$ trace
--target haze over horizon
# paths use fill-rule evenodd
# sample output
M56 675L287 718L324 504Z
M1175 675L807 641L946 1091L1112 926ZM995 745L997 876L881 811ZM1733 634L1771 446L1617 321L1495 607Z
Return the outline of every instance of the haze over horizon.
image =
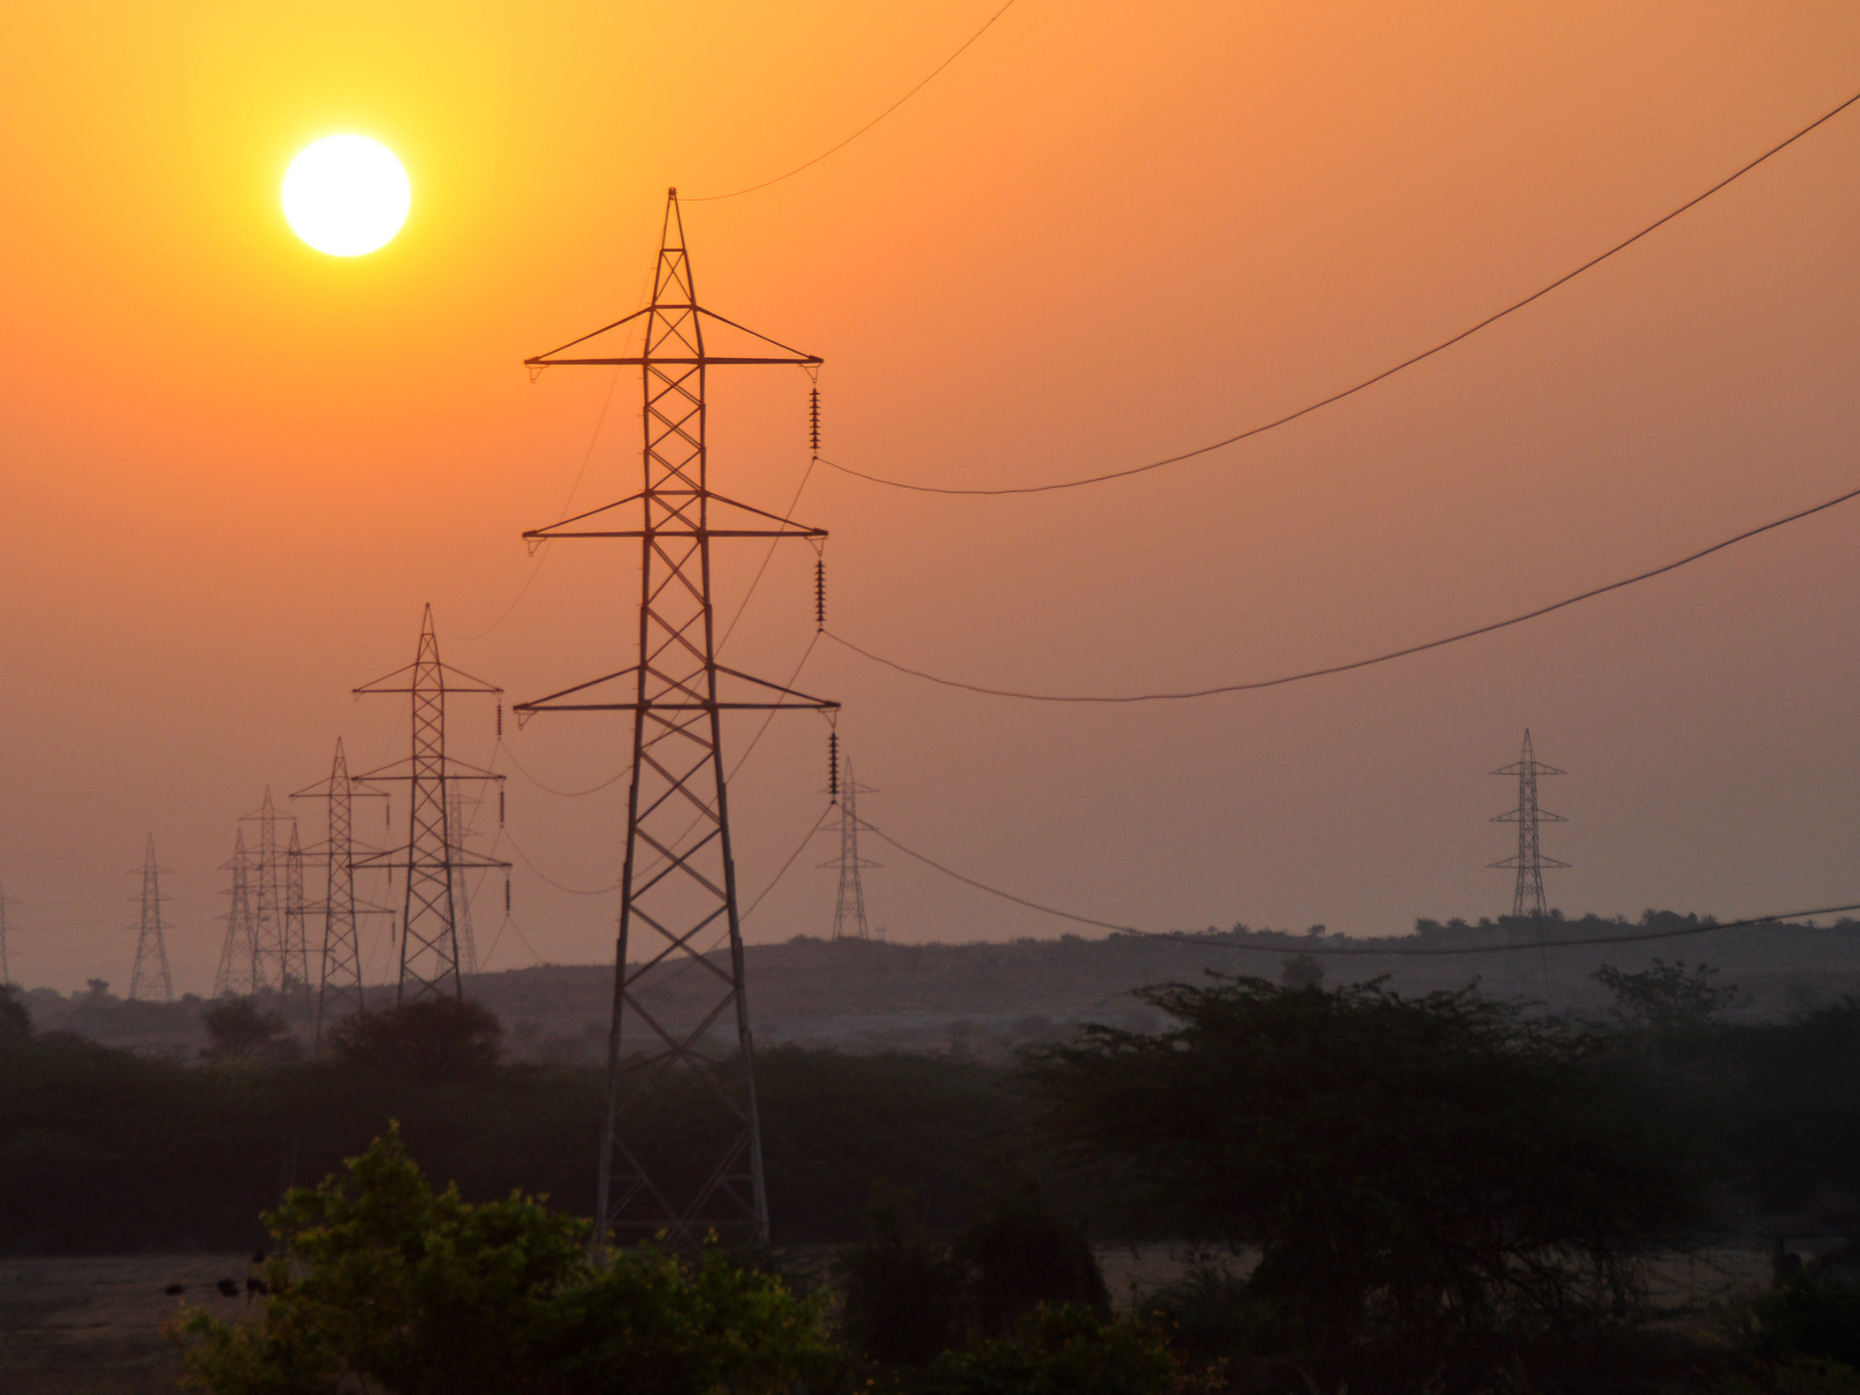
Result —
M1206 444L1351 385L1530 292L1685 201L1854 92L1860 18L1850 7L1357 5L1019 3L910 103L830 159L761 193L708 202L815 156L895 101L998 9L1000 1L817 8L331 4L308 18L219 2L155 8L99 0L0 14L0 177L18 193L0 230L0 440L5 442L0 689L10 721L0 839L16 982L128 987L135 868L150 830L167 867L176 993L211 987L236 818L325 776L339 734L358 770L404 755L405 709L349 690L411 660L423 604L433 604L444 658L525 700L629 663L635 572L624 552L557 544L536 567L518 534L637 488L637 387L597 369L526 375L521 361L643 303L667 185L680 188L700 300L743 324L820 355L826 457L927 484L1028 484L1115 469ZM816 468L794 514L826 528L829 625L904 662L983 684L1078 693L1203 686L1346 660L1489 621L1639 571L1858 485L1853 341L1860 304L1860 110L1851 111L1615 259L1461 346L1284 430L1129 482L992 500L900 493ZM1553 765L1550 900L1572 915L1666 907L1727 917L1860 900L1852 504L1634 589L1438 653L1272 691L1128 709L1026 705L932 687L819 643L797 685L835 699L870 821L971 876L1084 914L1161 929L1246 923L1374 934L1508 910L1506 765L1527 725ZM608 959L614 910L616 881L626 781L574 799L625 765L621 718L505 716L515 923L487 967ZM284 168L313 139L346 130L378 138L404 162L413 193L405 228L367 257L327 258L295 239L277 204ZM780 512L808 466L803 374L713 375L712 484L724 494ZM825 725L804 715L776 721L730 789L745 900L760 893L825 807ZM970 890L877 845L866 894L893 941L996 939L1076 929ZM784 679L813 636L813 552L789 544L763 576L724 661ZM751 943L827 931L835 892L821 835L745 925ZM490 703L461 697L449 718L460 756L494 758ZM762 556L747 546L718 554L726 621ZM488 882L476 912L481 953L499 932L502 887Z

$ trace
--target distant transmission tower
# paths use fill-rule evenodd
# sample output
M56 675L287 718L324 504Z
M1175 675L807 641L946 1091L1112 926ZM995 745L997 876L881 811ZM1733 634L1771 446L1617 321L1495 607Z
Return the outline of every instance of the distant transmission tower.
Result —
M355 891L356 862L353 823L353 801L358 797L383 797L377 792L357 789L348 771L343 741L338 738L329 778L290 797L324 799L327 809L327 835L323 847L326 870L325 894L319 908L323 915L323 934L317 972L318 985L314 1040L319 1049L324 1023L356 1015L364 1010L363 971L358 927L360 914L391 914L389 910L358 904Z
M250 891L251 865L242 826L236 834L235 848L231 861L223 867L231 876L229 912L223 917L227 922L227 930L215 979L214 996L250 996L260 988L258 949Z
M469 869L510 869L508 863L465 853L451 827L450 787L459 782L502 781L505 777L447 756L444 706L448 693L501 694L501 689L441 663L430 603L425 608L414 663L354 690L357 695L401 694L410 696L412 712L412 751L409 759L356 777L358 783L406 782L409 787L409 835L405 846L358 861L361 866L397 866L404 872L404 897L400 928L400 962L396 1000L399 1004L430 996L462 997L458 904L458 872Z
M128 995L129 1000L159 997L160 1001L173 1002L172 984L165 948L161 903L169 899L160 892L159 875L163 869L157 864L152 832L148 835L144 863L141 868L140 912L137 945Z
M840 855L819 866L839 871L839 880L831 936L833 940L848 938L868 939L870 934L861 875L862 870L881 867L880 863L861 857L857 836L863 824L857 813L857 795L880 792L855 782L851 760L844 761L844 774L838 785L839 820L836 825L828 825L828 831L838 832L840 839Z
M252 932L256 948L252 992L273 987L283 994L308 988L308 966L301 914L293 927L288 911L289 857L280 840L280 823L289 823L293 842L296 836L294 817L279 813L267 786L260 809L242 817L241 822L257 824L258 849L248 873L252 906Z
M1516 870L1516 879L1512 915L1541 922L1547 912L1542 872L1547 869L1566 869L1570 864L1541 855L1539 828L1543 822L1566 822L1562 816L1544 811L1539 804L1538 783L1539 776L1565 774L1563 770L1535 760L1530 730L1524 732L1520 758L1516 763L1494 770L1491 774L1518 777L1518 803L1515 809L1494 817L1493 821L1517 824L1517 853L1512 857L1489 865L1494 868Z
M8 938L10 927L9 909L13 902L6 892L3 885L0 885L0 987L12 983L8 953Z
M523 535L533 545L565 538L637 539L641 568L637 661L614 673L517 707L517 712L603 711L632 713L632 761L596 1206L596 1243L621 1230L694 1243L710 1228L747 1228L766 1242L769 1222L721 731L723 712L838 706L717 664L710 547L715 538L824 538L826 533L727 499L708 488L706 372L715 365L818 366L821 360L739 327L698 306L675 189L668 195L650 305L614 324L527 362L534 374L551 365L637 366L642 370L643 490L626 499ZM694 1172L652 1172L639 1149L627 1111L649 1090L680 1068L706 1077L727 1113L727 1134ZM672 1018L652 990L691 971L679 994L704 984L706 1000ZM623 326L644 329L638 354L602 349L591 341ZM706 331L740 345L719 353L706 345Z

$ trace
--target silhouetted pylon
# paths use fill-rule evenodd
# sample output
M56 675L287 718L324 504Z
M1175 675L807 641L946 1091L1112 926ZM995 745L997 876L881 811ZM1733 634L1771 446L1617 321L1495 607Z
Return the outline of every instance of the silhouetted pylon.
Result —
M635 366L641 370L643 443L641 492L523 536L534 547L567 538L636 539L641 566L636 657L630 666L515 708L521 719L543 711L632 713L631 779L622 869L613 1012L608 1045L608 1088L597 1175L596 1244L618 1231L697 1243L709 1229L746 1228L766 1242L769 1220L722 738L723 712L791 708L830 711L839 706L717 664L710 549L715 538L825 538L824 532L722 497L709 488L706 375L716 365L817 366L819 357L794 351L698 306L675 189L668 194L650 304L614 324L526 362L534 374L552 365ZM628 1111L681 1070L706 1080L701 1096L720 1103L719 1143L687 1174L650 1169L637 1145ZM682 998L701 985L703 1001L670 1013L653 990L677 978ZM635 322L644 334L639 353L600 339ZM739 341L723 353L706 346L706 331Z
M849 757L844 763L844 776L839 782L838 805L840 813L837 825L828 825L827 831L839 833L840 849L838 857L821 864L822 868L837 870L839 875L831 938L869 938L869 926L861 873L864 869L878 868L882 864L860 856L858 837L862 824L857 811L857 795L877 793L877 789L857 784Z
M241 822L257 825L257 852L248 865L255 961L253 991L270 988L286 993L308 989L307 956L301 915L293 928L287 909L289 857L280 837L280 823L289 823L291 838L295 839L295 819L278 811L268 786L259 809L241 817Z
M241 828L237 831L232 859L222 868L230 873L229 910L225 917L227 929L215 978L214 996L248 996L257 992L260 986L258 950L250 894L250 860Z
M1489 865L1495 869L1515 869L1516 877L1512 916L1541 921L1547 912L1542 872L1547 869L1564 869L1571 865L1542 855L1539 830L1541 823L1566 821L1562 816L1542 810L1539 802L1538 777L1567 773L1535 759L1530 731L1525 729L1519 761L1493 771L1493 775L1516 776L1518 783L1518 805L1512 810L1493 817L1493 821L1517 824L1517 850L1514 856Z
M160 892L159 875L164 869L157 864L152 832L148 835L144 863L140 869L141 887L139 897L140 905L137 945L128 994L129 1000L154 999L169 1002L173 1000L172 984L165 948L161 903L169 899Z
M3 885L0 885L0 987L11 983L8 938L11 927L9 911L13 901L6 893Z
M324 800L327 813L326 837L321 847L326 873L323 900L306 909L323 914L323 934L316 967L317 999L313 1040L319 1050L324 1026L364 1011L363 967L358 924L362 914L393 914L388 909L359 903L356 893L356 848L353 819L355 798L386 797L380 792L357 788L348 771L343 741L338 737L329 778L290 797Z
M406 782L410 788L408 838L405 846L357 861L358 866L398 866L404 874L397 1004L431 996L462 997L457 889L459 872L468 869L509 869L509 863L466 853L452 831L449 788L460 781L502 781L504 776L449 757L446 748L446 699L449 694L471 693L501 696L502 689L441 663L430 603L425 608L414 663L354 690L357 695L397 694L410 696L412 713L412 753L407 760L354 777L358 783Z

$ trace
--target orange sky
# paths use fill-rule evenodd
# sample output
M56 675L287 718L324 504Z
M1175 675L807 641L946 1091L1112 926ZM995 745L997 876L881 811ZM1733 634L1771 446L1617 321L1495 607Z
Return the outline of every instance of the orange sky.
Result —
M896 100L999 3L408 5L379 0L293 11L229 4L13 6L0 12L0 449L0 696L7 718L0 876L16 898L13 975L28 983L128 982L130 868L151 828L172 875L176 986L209 987L235 816L322 775L338 733L365 762L399 755L395 714L347 691L410 658L421 603L434 602L446 658L525 697L622 665L632 572L621 552L559 550L500 626L531 565L516 534L558 516L593 434L608 380L599 370L526 379L520 360L639 304L668 183L696 196L751 184L814 155ZM956 65L870 135L776 189L687 209L700 296L723 313L825 356L826 454L925 482L1029 482L1118 467L1226 435L1374 372L1519 296L1677 204L1860 87L1860 17L1850 6L1110 3L1022 0ZM1859 110L1600 270L1429 364L1279 434L1137 482L1019 501L924 499L817 474L798 513L827 527L834 626L912 662L996 684L1087 690L1203 685L1337 660L1493 618L1658 562L1855 484ZM840 697L871 820L975 875L1106 917L1165 928L1248 922L1392 933L1413 919L1505 909L1502 765L1528 722L1556 765L1553 900L1571 912L1669 906L1728 914L1860 898L1852 562L1860 514L1834 513L1646 587L1445 654L1262 695L1134 711L1021 707L929 689L820 647L801 686ZM277 207L282 170L303 144L337 130L374 135L403 158L415 200L402 236L374 256L336 261L297 243ZM739 499L782 507L806 464L802 377L727 378L715 391L713 482ZM823 732L805 717L772 731L733 792L744 884L762 887L821 809ZM567 801L512 776L510 831L548 876L579 888L613 882L625 788ZM999 937L1064 929L875 853L867 897L895 939ZM492 967L605 956L612 899L559 893L519 866L515 918ZM733 663L782 676L811 633L810 553L774 564L730 650ZM579 788L620 768L620 724L562 718L510 736L510 753L546 783ZM749 922L751 940L823 931L833 898L824 837ZM573 501L585 507L634 488L636 387L623 382ZM489 714L461 709L453 728L465 755L490 755ZM729 604L755 556L722 565Z

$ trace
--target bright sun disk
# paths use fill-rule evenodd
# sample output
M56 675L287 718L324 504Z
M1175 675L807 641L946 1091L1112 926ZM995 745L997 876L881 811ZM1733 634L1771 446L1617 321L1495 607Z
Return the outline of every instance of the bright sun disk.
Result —
M392 152L374 139L356 135L333 135L316 141L297 155L285 175L282 190L283 211L292 229L309 246L332 256L351 257L374 251L392 239L404 223L410 204L410 185L404 169Z

